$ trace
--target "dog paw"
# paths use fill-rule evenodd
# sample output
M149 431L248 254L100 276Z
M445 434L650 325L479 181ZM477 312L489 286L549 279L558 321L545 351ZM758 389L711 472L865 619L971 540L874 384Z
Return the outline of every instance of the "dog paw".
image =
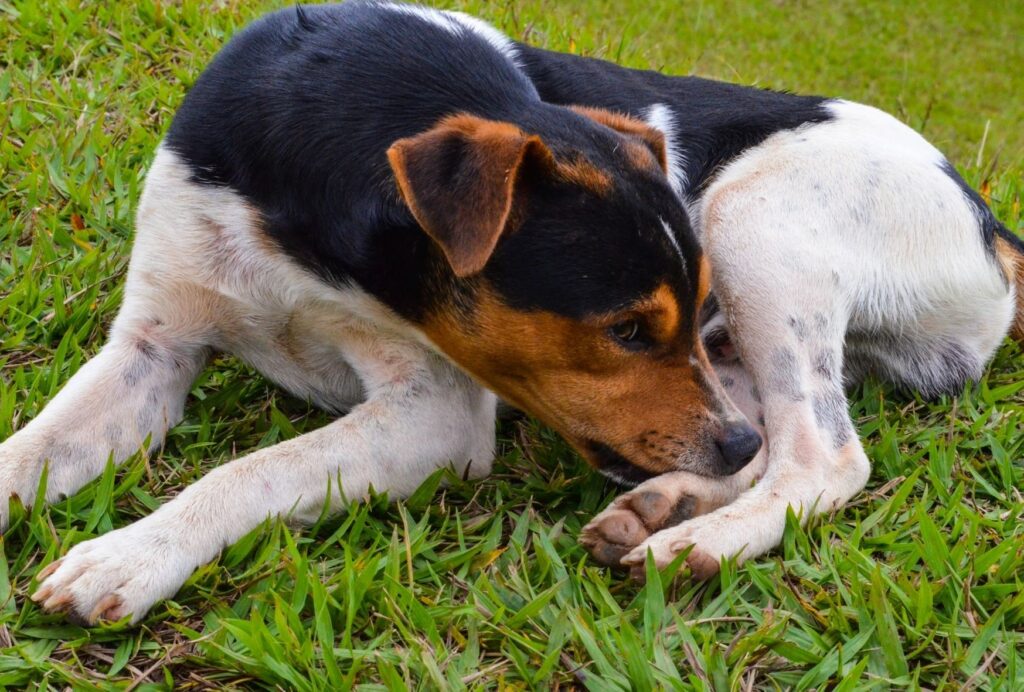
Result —
M195 568L185 552L162 534L132 525L75 546L65 556L46 567L37 576L43 582L30 598L48 612L64 612L71 621L92 626L101 620L114 621L130 615L132 624L138 622L154 603L175 593Z
M661 569L668 565L682 553L689 550L685 562L694 578L705 580L719 573L722 559L732 557L743 558L743 552L747 545L738 539L736 527L730 528L729 522L715 512L686 521L678 525L669 527L651 535L621 559L621 563L630 569L631 576L640 580L645 577L645 566L648 554L652 556L656 566Z
M632 491L618 497L582 530L580 540L597 562L608 566L623 567L622 560L651 536L667 527L674 526L715 508L711 503L697 495L689 493L686 483L670 477L673 473L645 482Z

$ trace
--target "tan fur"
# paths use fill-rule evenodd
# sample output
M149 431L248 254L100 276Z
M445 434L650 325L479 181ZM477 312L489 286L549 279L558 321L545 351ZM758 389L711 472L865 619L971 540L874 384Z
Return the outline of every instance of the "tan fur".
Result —
M644 147L628 147L626 151L632 163L638 167L645 167L654 162L664 171L668 171L667 149L663 133L641 120L619 113L603 109L581 106L570 106L572 110L623 134L637 139Z
M1020 342L1024 342L1024 257L1008 242L1000 237L996 237L995 242L996 256L1004 275L1009 283L1014 287L1016 302L1014 317L1010 330L1010 336Z
M568 182L588 189L600 196L608 193L612 187L612 175L607 171L603 170L581 156L569 161L557 161L555 169L556 176Z
M446 354L507 401L532 412L567 437L585 455L588 441L602 442L654 474L680 468L680 460L707 460L717 424L710 366L694 333L682 329L681 309L669 287L662 285L645 300L623 312L597 317L586 323L543 311L526 312L510 308L486 288L480 290L471 315L448 308L431 316L423 329ZM607 328L624 319L640 319L657 344L647 352L628 352L607 337Z
M516 197L516 187L527 159L539 163L537 170L548 172L554 168L553 156L538 136L529 136L511 123L491 121L465 114L457 114L444 119L433 128L416 136L397 140L386 153L403 199L422 228L443 250L455 274L462 277L478 273L487 262L508 223ZM469 149L460 165L464 185L457 186L444 179L451 143L460 141Z

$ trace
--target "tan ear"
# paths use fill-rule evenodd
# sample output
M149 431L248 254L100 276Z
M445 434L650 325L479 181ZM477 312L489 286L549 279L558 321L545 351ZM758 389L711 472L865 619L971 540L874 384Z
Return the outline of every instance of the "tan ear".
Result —
M461 114L446 118L433 128L418 135L396 141L386 152L402 197L420 226L443 250L455 274L461 278L483 270L507 224L525 171L553 168L553 157L539 137L527 135L514 125Z
M668 172L667 150L663 133L639 119L623 114L603 109L575 105L569 107L574 111L599 123L637 140L647 148L664 171Z

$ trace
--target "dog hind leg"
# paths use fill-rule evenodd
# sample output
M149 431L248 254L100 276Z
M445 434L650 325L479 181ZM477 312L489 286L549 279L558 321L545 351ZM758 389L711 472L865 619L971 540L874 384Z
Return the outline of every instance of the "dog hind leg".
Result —
M806 521L811 515L838 508L865 485L871 468L849 417L842 376L843 341L848 322L849 300L842 290L844 284L843 267L812 235L820 229L802 225L799 215L760 207L763 201L780 198L737 187L722 206L707 213L707 250L715 271L716 292L724 308L741 357L761 394L768 442L767 463L762 480L727 505L654 534L621 560L640 569L649 549L661 566L692 545L687 561L696 575L705 577L717 571L721 558L733 556L743 559L761 554L780 543L790 507Z

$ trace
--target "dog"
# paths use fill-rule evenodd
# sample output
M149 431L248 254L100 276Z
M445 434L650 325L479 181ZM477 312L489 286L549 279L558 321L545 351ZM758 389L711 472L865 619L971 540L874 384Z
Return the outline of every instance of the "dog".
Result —
M648 553L661 568L682 554L695 576L705 578L719 571L722 558L749 559L780 544L789 508L803 520L840 507L865 486L871 468L849 415L844 389L870 375L925 395L956 394L978 377L1007 333L1024 342L1024 243L999 222L943 155L909 127L875 108L842 100L780 93L689 77L674 77L516 44L517 59L544 100L610 109L647 122L664 134L671 181L713 270L712 291L702 310L702 340L730 396L765 436L766 444L755 460L733 475L714 478L686 471L664 474L619 497L582 531L581 540L600 563L626 566L642 578Z
M632 485L672 470L711 476L732 474L754 458L762 439L729 399L712 371L698 335L699 310L711 277L682 204L670 185L664 136L645 122L600 109L558 106L543 101L517 61L515 45L492 27L467 16L381 2L285 9L256 22L229 42L191 88L152 161L140 202L124 300L103 350L81 368L39 415L0 446L0 494L28 503L57 500L100 474L111 455L118 463L145 445L158 449L168 428L181 419L186 395L213 351L233 353L297 396L344 415L326 427L219 467L139 522L75 546L41 572L33 600L84 623L142 617L155 601L173 594L195 569L271 515L306 521L374 490L405 497L441 466L473 479L488 474L494 453L496 394L560 431L600 472ZM32 496L46 465L46 498Z
M124 302L106 346L31 423L0 447L0 490L28 501L44 464L49 463L47 500L72 492L101 471L108 454L122 460L148 438L153 449L181 414L188 387L214 349L238 354L288 390L345 415L327 427L219 467L145 519L80 545L41 572L34 600L85 622L141 616L157 599L172 595L193 570L270 515L308 520L374 487L401 497L441 465L476 478L487 473L494 447L495 394L559 430L601 473L637 485L588 526L581 538L598 560L635 566L650 549L660 566L685 550L697 575L713 573L722 557L758 555L779 542L787 507L809 515L841 504L865 484L869 466L848 417L842 383L870 370L930 393L954 389L979 373L1013 321L1022 250L940 156L907 127L868 107L641 72L530 48L465 15L404 5L349 4L286 10L259 21L230 42L189 93L151 167L140 206ZM767 444L750 423L763 421Z

